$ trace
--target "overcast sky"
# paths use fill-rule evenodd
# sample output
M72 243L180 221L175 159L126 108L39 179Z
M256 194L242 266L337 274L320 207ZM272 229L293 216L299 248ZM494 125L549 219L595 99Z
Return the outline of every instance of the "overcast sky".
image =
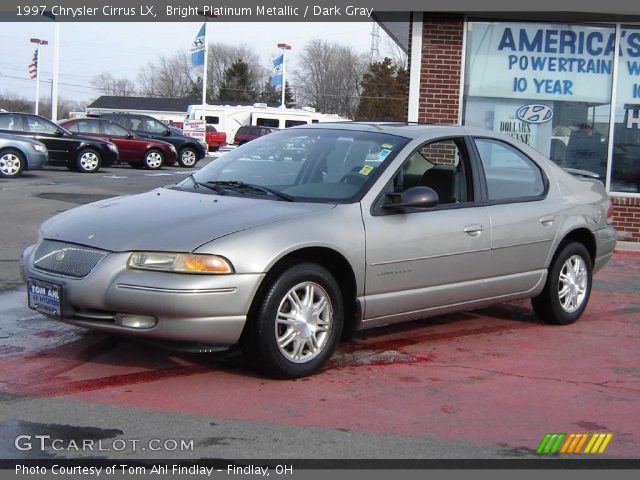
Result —
M100 94L89 87L91 79L100 73L109 72L115 77L127 77L134 81L141 67L163 54L170 54L181 49L189 49L202 23L68 23L60 23L60 97L66 99L91 100ZM212 23L209 28L209 41L248 46L257 52L266 67L278 53L277 43L286 42L294 47L287 57L294 68L296 55L310 39L320 38L349 45L359 52L369 52L371 43L371 22L305 23L252 23ZM35 95L35 80L29 80L27 66L31 61L35 45L29 42L32 37L48 40L50 45L41 47L41 96L49 94L53 51L51 44L53 40L53 27L51 23L3 23L0 32L0 93L33 99ZM385 54L390 41L381 29L381 54Z

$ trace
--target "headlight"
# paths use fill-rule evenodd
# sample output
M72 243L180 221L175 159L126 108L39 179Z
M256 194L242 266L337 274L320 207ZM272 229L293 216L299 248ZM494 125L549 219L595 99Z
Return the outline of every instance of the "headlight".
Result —
M170 145L169 148L172 152L176 153L177 151L174 145Z
M33 149L39 152L47 152L47 150L45 146L44 145L32 144Z
M230 274L234 272L233 268L227 260L219 256L214 255L200 254L167 253L159 252L135 252L130 255L127 264L128 268L137 269L181 273L218 274Z
M112 143L108 143L108 148L112 151L117 153L118 151L118 149L116 145Z

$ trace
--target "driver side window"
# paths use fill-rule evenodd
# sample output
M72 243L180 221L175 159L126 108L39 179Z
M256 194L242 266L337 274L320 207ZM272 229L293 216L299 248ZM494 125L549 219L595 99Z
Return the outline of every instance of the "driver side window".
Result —
M471 188L467 173L468 165L462 146L462 139L444 139L428 143L420 147L408 157L394 178L394 192L399 193L418 186L430 187L438 194L439 204L451 204L464 203L472 201Z

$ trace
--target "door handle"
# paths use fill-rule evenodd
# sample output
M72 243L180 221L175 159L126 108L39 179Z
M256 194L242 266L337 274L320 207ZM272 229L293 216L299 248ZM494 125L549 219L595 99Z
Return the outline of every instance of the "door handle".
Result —
M540 223L544 226L550 226L552 225L554 221L554 217L552 216L544 216L539 219L539 223Z
M474 225L469 225L464 227L463 231L469 235L473 237L479 236L483 229L483 226L480 224L472 224Z

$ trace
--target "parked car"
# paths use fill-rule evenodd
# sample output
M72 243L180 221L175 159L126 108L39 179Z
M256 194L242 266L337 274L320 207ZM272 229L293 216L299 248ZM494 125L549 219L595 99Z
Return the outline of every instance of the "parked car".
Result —
M215 127L211 125L206 125L206 142L208 146L209 150L216 151L227 144L226 136L226 132L218 132Z
M238 128L234 137L234 145L241 145L255 139L273 132L279 130L271 127L251 126L242 126Z
M175 147L169 143L148 138L143 138L115 122L107 119L89 118L76 118L59 122L59 124L71 132L109 141L117 145L120 155L120 160L128 162L133 167L155 169L159 169L164 165L172 165L176 162L177 154Z
M13 178L20 176L26 170L35 170L43 168L48 159L48 153L45 145L41 142L16 135L0 134L0 177Z
M190 168L194 167L198 161L206 156L208 148L206 144L193 138L177 133L167 125L152 117L147 115L120 113L104 113L90 116L104 118L114 121L128 129L143 137L167 142L173 144L178 153L178 162L180 166Z
M49 163L62 162L70 169L87 173L96 172L103 166L109 165L118 160L118 149L114 143L74 134L45 118L37 115L24 113L0 113L0 133L13 134L37 140L46 145L49 157Z
M484 130L450 126L324 123L279 131L238 147L178 183L146 193L89 204L51 218L42 225L38 242L25 250L22 257L30 307L51 318L96 330L138 337L224 347L239 344L256 366L272 376L288 378L312 374L324 365L342 336L363 329L530 297L536 314L548 324L574 323L587 308L593 276L612 256L616 241L610 200L601 181L583 175L573 176L531 148L510 137ZM264 152L278 152L293 142L306 150L301 159L274 158Z

